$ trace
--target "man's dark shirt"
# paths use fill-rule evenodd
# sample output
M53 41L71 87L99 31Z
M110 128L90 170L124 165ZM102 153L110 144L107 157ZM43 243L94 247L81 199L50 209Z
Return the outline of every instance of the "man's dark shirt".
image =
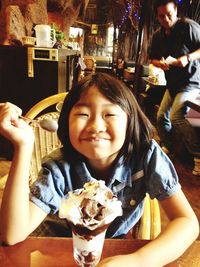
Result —
M166 35L164 28L161 28L156 31L153 36L150 54L149 57L151 59L156 59L160 60L163 56L165 59L169 56L177 58L190 53L200 48L200 25L194 21L185 17L184 19L179 19L176 23L171 29L170 35ZM187 91L193 88L200 88L200 60L194 60L188 64L184 68L172 66L171 65L169 70L165 72L167 82L167 86L171 94L174 95L178 92L183 91Z

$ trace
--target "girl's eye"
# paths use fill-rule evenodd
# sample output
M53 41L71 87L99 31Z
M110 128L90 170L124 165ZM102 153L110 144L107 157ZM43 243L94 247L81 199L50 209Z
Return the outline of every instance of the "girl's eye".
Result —
M104 116L109 117L113 117L117 115L113 113L109 113Z
M90 115L86 113L77 113L77 117L78 116L88 117Z

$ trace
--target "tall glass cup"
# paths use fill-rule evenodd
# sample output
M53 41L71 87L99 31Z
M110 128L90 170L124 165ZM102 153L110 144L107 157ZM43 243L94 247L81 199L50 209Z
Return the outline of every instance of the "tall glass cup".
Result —
M74 258L76 262L79 266L86 267L93 267L97 265L100 260L102 252L105 236L106 230L104 230L104 231L94 236L90 235L80 235L74 232L73 233L73 252Z
M73 237L74 258L76 262L79 266L86 267L93 267L98 264L100 260L105 237L105 234L108 227L115 218L122 215L122 204L108 187L105 186L105 182L101 180L95 180L84 184L84 188L75 190L68 193L67 198L63 198L61 201L61 205L59 211L59 218L66 218L68 222L72 229Z

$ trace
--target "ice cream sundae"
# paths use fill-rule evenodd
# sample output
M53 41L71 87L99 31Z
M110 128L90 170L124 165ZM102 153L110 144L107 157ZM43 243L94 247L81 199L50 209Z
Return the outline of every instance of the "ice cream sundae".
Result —
M122 212L121 203L108 187L106 187L104 181L92 181L85 184L83 188L68 193L67 198L63 199L61 205L59 212L59 218L66 218L72 228L73 239L74 253L74 258L78 265L85 266L94 266L98 263L100 259L105 236L106 231L109 225L117 216L121 216Z

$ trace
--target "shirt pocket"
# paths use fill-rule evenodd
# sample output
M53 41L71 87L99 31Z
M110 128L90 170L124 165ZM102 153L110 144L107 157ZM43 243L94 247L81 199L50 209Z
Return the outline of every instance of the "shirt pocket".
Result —
M122 203L122 208L125 209L132 210L136 208L139 203L143 200L146 194L146 191L145 186L141 178L137 180L132 182L132 187L127 186L123 187L120 191L119 190L116 194L118 198Z

